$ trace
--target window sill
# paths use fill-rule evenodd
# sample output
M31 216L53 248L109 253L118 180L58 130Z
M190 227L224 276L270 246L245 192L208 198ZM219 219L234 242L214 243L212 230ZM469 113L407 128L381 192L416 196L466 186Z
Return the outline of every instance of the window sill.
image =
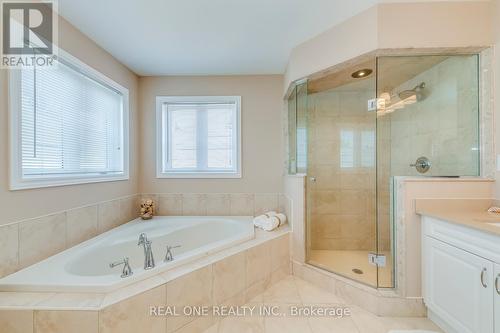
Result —
M42 179L36 179L30 180L28 179L11 181L10 186L11 191L42 188L75 185L87 184L105 182L121 181L130 179L129 174L123 174L121 175L94 177L64 178Z
M221 179L230 178L228 179L242 178L242 177L240 172L230 173L190 173L184 172L180 173L166 172L164 173L158 173L157 178L166 178L189 179Z

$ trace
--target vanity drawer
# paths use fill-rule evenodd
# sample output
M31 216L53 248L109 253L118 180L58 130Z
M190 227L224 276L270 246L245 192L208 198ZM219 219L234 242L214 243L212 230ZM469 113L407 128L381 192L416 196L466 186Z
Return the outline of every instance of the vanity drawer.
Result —
M477 255L497 263L500 263L500 236L477 230L471 228L426 216L422 217L424 235L441 241Z

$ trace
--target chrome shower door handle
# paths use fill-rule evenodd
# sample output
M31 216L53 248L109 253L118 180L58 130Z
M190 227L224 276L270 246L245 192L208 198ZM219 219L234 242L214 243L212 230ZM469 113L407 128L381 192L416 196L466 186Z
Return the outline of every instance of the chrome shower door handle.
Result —
M410 167L415 167L416 169L419 173L423 173L427 172L430 168L431 167L431 163L429 159L427 157L423 156L420 156L415 162L415 163L410 164Z
M484 281L485 274L487 273L487 269L485 268L483 268L482 272L481 270L481 275L480 277L482 286L485 288L489 287L488 286Z

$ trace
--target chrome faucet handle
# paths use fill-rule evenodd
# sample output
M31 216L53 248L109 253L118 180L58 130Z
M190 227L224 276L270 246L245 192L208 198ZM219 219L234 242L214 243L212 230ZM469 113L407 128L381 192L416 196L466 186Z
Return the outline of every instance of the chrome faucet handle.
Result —
M172 261L174 260L173 255L171 250L175 248L177 248L181 247L181 245L177 245L175 246L167 246L166 254L164 260L166 262Z
M148 239L146 234L145 233L141 233L139 236L138 243L138 245L142 245L146 243L147 241L148 243Z
M410 164L410 167L415 167L418 172L421 173L425 173L431 168L431 164L430 160L426 157L424 156L420 156L415 162L415 163Z
M133 273L133 272L129 264L129 259L128 257L124 257L123 260L115 262L109 264L110 268L113 268L119 265L124 265L123 268L121 276L121 278L124 278L132 275Z

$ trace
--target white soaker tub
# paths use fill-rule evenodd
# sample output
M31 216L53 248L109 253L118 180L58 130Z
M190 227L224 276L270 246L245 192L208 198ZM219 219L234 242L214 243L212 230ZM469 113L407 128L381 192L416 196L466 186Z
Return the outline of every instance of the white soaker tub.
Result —
M251 217L165 217L159 216L147 221L136 219L26 268L0 279L0 291L41 291L64 292L108 292L205 256L245 241L254 238L254 229ZM137 246L140 233L145 233L151 242L156 267L148 270L144 270L144 251L142 246ZM127 256L133 273L130 277L121 278L122 265L110 269L109 264L122 259ZM167 246L182 246L173 250L174 261L164 262Z

